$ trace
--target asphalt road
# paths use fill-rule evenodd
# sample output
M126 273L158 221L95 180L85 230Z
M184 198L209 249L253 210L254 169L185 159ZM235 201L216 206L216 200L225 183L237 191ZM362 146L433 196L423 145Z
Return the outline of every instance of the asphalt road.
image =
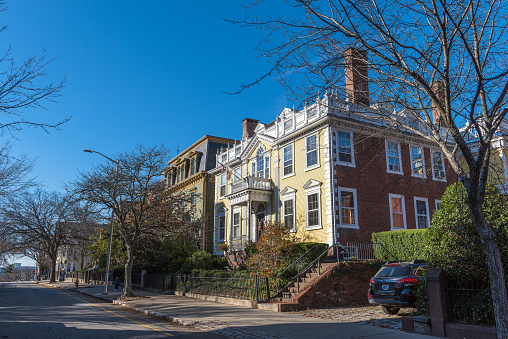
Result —
M40 339L73 338L160 338L175 337L198 338L221 338L221 337L174 324L161 321L127 310L116 305L95 299L79 293L47 287L27 282L15 282L11 283L0 283L0 338Z

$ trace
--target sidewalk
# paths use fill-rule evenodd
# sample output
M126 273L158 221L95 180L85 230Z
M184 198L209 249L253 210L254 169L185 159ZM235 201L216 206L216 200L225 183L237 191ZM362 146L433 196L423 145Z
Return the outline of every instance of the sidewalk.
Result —
M229 338L317 338L327 336L334 336L340 338L367 338L381 339L402 338L406 339L417 338L434 338L434 337L411 333L369 325L361 324L338 322L320 318L311 318L291 313L276 313L261 310L221 304L185 297L135 290L136 297L125 300L116 300L122 292L115 292L112 285L108 286L108 295L103 295L104 285L96 285L80 284L77 289L74 283L67 281L50 284L46 281L40 281L43 285L77 291L107 301L116 303L136 311L168 321L172 321L187 326L192 326L203 331L209 332Z

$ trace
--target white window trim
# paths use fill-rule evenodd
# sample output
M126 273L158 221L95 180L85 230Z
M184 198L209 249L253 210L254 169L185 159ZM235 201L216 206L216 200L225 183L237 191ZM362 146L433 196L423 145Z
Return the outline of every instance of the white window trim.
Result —
M431 160L432 174L433 180L438 181L446 182L446 174L444 157L443 152L439 150L435 149L431 149L430 152L431 156ZM434 159L432 156L433 152L434 153L437 152L440 154L442 161L444 177L442 178L437 178L435 177L434 166Z
M219 198L225 197L227 194L227 180L225 172L224 174L219 174ZM225 183L224 187L225 186L224 194L223 195L221 191L222 183L222 177L224 176Z
M415 145L411 145L410 143L409 148L411 168L411 176L414 177L422 178L426 178L426 172L425 161L424 148L421 146ZM412 152L411 148L414 147L416 147L420 149L421 149L421 153L422 157L421 156L422 166L422 173L424 174L415 174L413 170L413 163Z
M359 229L358 216L357 192L357 190L343 187L338 187L338 199L339 209L338 213L339 217L339 227L344 228ZM354 205L355 206L354 211L355 224L354 225L350 224L342 224L342 206L341 193L342 191L351 192L353 193Z
M400 194L389 194L389 210L390 216L391 230L396 230L407 229L406 215L405 206L405 196ZM402 228L395 228L393 225L393 214L392 201L392 197L399 198L401 198L403 220L403 223L404 227Z
M428 200L427 198L419 197L414 197L415 218L415 225L417 229L420 229L418 223L418 216L417 205L417 201L424 201L426 205L427 228L431 227L430 226L430 214Z
M282 147L282 179L284 179L295 175L295 166L294 147L294 143ZM284 174L284 168L285 170L284 161L284 151L286 147L291 147L292 149L292 169L291 173L287 174Z
M320 187L318 186L316 187L312 187L307 189L305 193L306 195L305 205L306 225L306 230L313 230L320 229L322 228L321 221L321 201ZM308 209L308 196L313 194L317 194L318 208L317 207L318 215L318 223L317 225L309 226Z
M285 221L286 214L284 203L286 201L292 200L293 202L293 218L292 216L293 222L293 226L291 230L289 231L294 232L296 232L296 217L295 219L296 214L295 195L294 191L293 193L289 193L284 196L281 198L282 204L282 211L283 219L281 220Z
M231 226L231 235L233 238L237 238L242 236L242 215L241 211L242 212L240 207L236 207L238 208L234 208L232 212L231 223L230 228ZM235 228L234 222L234 218L235 214L237 214L239 215L238 222L238 233L239 233L236 237L234 234L234 226Z
M439 208L438 206L441 202L441 200L437 200L436 198L435 203L435 208L434 212L438 210Z
M386 163L387 173L399 174L403 175L402 164L402 160L401 143L393 140L385 140L385 145ZM390 170L389 166L388 147L388 143L394 143L398 145L399 155L399 157L400 171L398 171Z
M241 179L241 166L238 166L234 168L231 171L231 181L234 182L235 182ZM239 177L235 177L235 171L238 170L239 170Z
M217 241L220 242L224 242L226 238L226 234L227 226L226 228L227 222L227 214L225 209L220 209L217 215L218 216L217 221ZM223 215L224 215L224 238L221 238L220 235L220 216Z
M355 162L354 148L353 137L353 133L352 131L342 130L337 130L336 133L336 137L335 139L336 143L335 148L336 146L337 161L335 162L339 165L351 167L356 167ZM339 158L339 150L340 146L339 143L339 133L341 132L350 134L351 156L351 162L340 161Z
M305 162L305 171L307 171L320 167L320 161L319 156L320 158L319 149L320 149L319 144L319 135L316 131L316 133L308 134L310 135L305 136ZM308 155L307 146L307 142L308 138L313 136L315 135L316 137L316 158L317 162L316 164L311 166L307 166L308 161L307 160L307 153Z

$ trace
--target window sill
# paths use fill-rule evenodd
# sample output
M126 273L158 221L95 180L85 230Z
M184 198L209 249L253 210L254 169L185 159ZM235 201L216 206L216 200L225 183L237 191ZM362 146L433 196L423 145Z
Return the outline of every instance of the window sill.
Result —
M357 225L338 225L339 228L355 229L359 229L359 226Z
M318 225L314 226L310 226L312 227L307 226L306 229L308 231L317 230L322 229L322 226L321 225Z
M288 178L295 176L295 173L291 173L293 174L289 174L284 176L283 175L281 179L285 179Z
M387 173L394 174L403 175L403 172L401 171L397 171L387 170Z
M336 164L342 166L354 168L356 168L356 167L355 163L346 162L338 161L337 160Z
M318 164L316 165L314 165L310 167L306 167L305 170L305 172L315 169L320 167L320 165Z
M445 182L447 182L446 178L433 178L434 181Z

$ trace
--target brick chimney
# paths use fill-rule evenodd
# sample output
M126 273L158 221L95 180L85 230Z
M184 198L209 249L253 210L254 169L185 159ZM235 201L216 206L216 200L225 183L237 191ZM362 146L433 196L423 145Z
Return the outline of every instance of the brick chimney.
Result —
M369 107L369 95L368 76L367 53L366 51L361 51L355 48L348 48L344 53L346 89L346 93L347 97L351 102L364 105Z
M259 122L259 120L252 119L248 118L246 118L242 121L243 123L243 134L242 139L245 140L246 138L250 138L254 135L254 131L257 126Z
M444 105L445 101L445 97L444 84L442 81L434 81L432 85L432 90L440 102ZM434 101L433 103L432 113L433 115L433 123L436 124L440 123L440 126L447 127L447 125L445 121L440 117L440 112L438 108L436 107L438 106Z

